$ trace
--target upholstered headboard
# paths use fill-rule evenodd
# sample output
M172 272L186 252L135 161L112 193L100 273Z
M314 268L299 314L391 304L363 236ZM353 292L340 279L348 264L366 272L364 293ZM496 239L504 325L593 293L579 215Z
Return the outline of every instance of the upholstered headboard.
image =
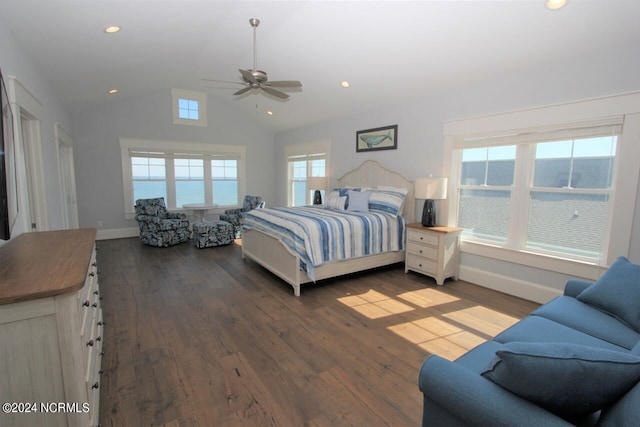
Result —
M407 222L414 222L415 218L415 206L414 183L399 173L383 167L377 162L373 160L367 160L361 164L358 168L344 174L337 181L337 187L351 186L376 188L379 186L386 186L400 188L406 188L408 191L403 209L403 216Z

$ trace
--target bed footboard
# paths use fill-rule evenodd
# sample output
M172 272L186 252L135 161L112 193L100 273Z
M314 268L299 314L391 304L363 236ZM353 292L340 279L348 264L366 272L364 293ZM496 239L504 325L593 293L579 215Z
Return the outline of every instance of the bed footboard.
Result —
M277 239L262 232L254 229L243 230L242 241L242 258L248 257L273 273L288 283L293 287L295 296L300 296L300 285L311 281L304 271L299 270L300 261L298 256L293 253Z

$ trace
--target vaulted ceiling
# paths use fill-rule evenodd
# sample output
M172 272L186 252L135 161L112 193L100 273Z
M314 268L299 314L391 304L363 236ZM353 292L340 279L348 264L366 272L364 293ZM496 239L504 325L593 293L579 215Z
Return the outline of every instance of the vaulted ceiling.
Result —
M569 0L567 6L555 12L547 9L543 0L480 1L296 1L134 0L2 0L0 15L69 111L104 102L172 88L206 91L211 98L240 110L280 131L401 102L417 100L439 91L463 86L557 60L600 52L618 44L640 43L640 0ZM267 72L270 80L301 80L303 89L288 91L290 98L284 102L254 90L237 98L232 95L241 85L204 82L203 77L240 82L238 69L253 67L253 32L248 19L257 17L262 21L257 30L257 67ZM109 25L121 25L121 31L110 35L103 31ZM348 90L339 85L344 79L352 84ZM106 91L116 87L120 92L110 95Z

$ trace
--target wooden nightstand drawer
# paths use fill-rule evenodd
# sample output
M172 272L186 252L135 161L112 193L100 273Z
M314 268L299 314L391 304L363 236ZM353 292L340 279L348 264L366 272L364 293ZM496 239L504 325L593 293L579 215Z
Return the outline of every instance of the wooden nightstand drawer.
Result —
M436 246L438 245L438 236L429 234L422 233L418 231L409 230L408 235L408 242L414 242Z
M422 244L418 244L411 241L407 242L407 253L413 255L430 259L435 261L437 258L437 248L432 246L427 246Z
M429 274L435 274L437 269L436 262L425 258L409 254L406 258L407 267L413 270L417 270Z
M450 276L457 280L459 251L458 247L459 235L462 230L458 228L441 226L431 227L423 227L421 223L407 224L407 239L405 265L405 273L410 270L433 277L438 285L444 284L444 280Z

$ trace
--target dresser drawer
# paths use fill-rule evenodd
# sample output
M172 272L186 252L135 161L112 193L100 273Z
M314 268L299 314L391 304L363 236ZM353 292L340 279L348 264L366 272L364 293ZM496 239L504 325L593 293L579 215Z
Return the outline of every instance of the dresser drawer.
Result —
M432 246L428 246L423 244L419 244L409 241L406 249L408 254L414 255L436 261L437 257L437 248Z
M407 268L414 270L420 271L429 274L435 274L437 270L437 265L436 261L432 260L422 257L410 254L407 254L406 260Z
M409 242L413 242L425 244L433 246L438 246L438 237L433 235L429 234L422 233L418 231L409 230L408 234L408 238L407 238Z

